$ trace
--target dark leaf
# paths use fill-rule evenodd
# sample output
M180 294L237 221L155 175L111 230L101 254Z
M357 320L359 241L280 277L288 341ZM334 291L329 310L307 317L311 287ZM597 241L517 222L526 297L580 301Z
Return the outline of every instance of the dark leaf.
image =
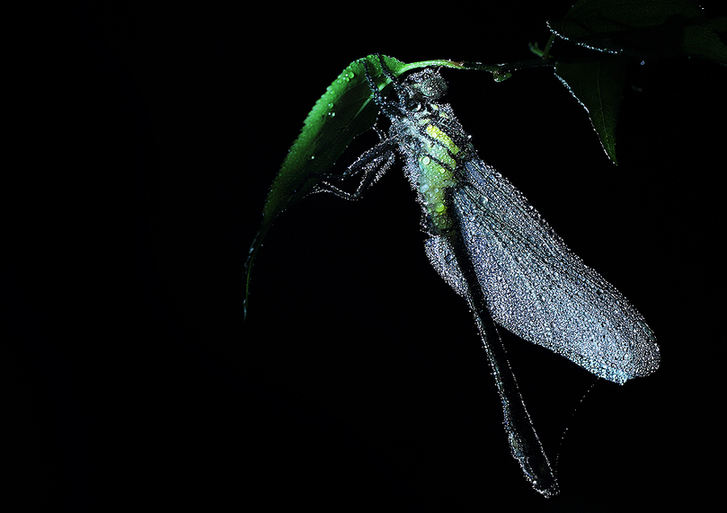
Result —
M613 162L617 163L615 148L615 129L626 81L626 63L622 58L607 56L601 56L600 58L584 62L574 63L558 62L555 67L555 75L566 87L573 96L583 107L586 111L606 153Z
M622 53L643 58L651 57L662 58L693 56L723 62L727 52L727 48L717 34L725 23L720 18L709 20L697 4L688 0L581 0L576 2L561 21L549 23L550 31L560 38L590 49L611 53Z
M666 24L668 20L677 19L688 20L701 19L703 15L701 9L694 3L688 0L579 0L574 4L561 21L550 24L552 31L565 39L578 39L591 37L604 34L617 34L621 32L628 32L634 29L654 27Z
M683 49L685 54L710 60L724 64L727 64L727 46L713 29L705 25L689 25L684 29Z
M717 17L709 19L707 23L709 27L714 31L719 34L727 34L727 17Z

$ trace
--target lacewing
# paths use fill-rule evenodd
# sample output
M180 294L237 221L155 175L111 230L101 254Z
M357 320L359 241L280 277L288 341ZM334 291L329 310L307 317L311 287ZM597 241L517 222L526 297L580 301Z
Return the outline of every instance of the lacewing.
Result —
M446 282L466 301L472 313L493 374L502 406L504 426L511 452L534 489L547 497L559 493L555 471L544 450L521 395L497 326L564 356L599 377L621 384L632 378L650 375L658 368L660 356L654 335L640 314L617 289L575 255L519 191L506 178L481 160L449 104L442 101L448 85L438 71L429 67L401 78L393 73L382 57L378 57L379 68L374 71L371 60L363 60L365 76L376 108L391 121L388 134L380 134L381 141L337 176L328 172L311 188L311 192L328 192L349 200L359 199L400 157L405 174L422 208L421 230L426 234L425 251L431 263ZM393 98L384 96L374 74L377 70L392 84ZM353 177L359 181L354 191L344 191L342 182Z

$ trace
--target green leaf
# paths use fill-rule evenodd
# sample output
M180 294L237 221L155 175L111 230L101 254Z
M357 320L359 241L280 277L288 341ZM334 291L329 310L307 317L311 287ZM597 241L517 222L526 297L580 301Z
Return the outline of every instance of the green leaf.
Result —
M246 267L245 304L246 309L252 267L256 253L275 219L289 207L312 192L317 184L334 168L334 164L354 138L374 126L378 110L372 100L372 94L366 76L366 63L375 84L383 91L391 82L383 73L378 55L370 55L353 62L330 84L306 117L300 134L289 150L267 196L261 226L251 246ZM476 69L465 64L447 60L421 61L407 64L392 57L383 56L384 63L396 77L414 69L434 66L458 69Z
M626 63L623 59L604 55L596 60L576 63L557 62L554 71L556 76L586 111L606 153L613 163L617 164L616 152L615 133L616 124L626 82Z
M368 62L372 78L381 90L391 83L383 74L378 57L371 55L352 62L327 89L308 114L300 134L291 147L269 192L263 212L263 223L269 223L290 204L309 194L324 173L330 172L333 165L353 139L372 127L379 109L373 104L371 91L365 76L364 62ZM463 64L445 60L425 61L407 64L391 57L383 56L385 63L395 77L413 69L429 66L439 66L455 68L462 68Z
M590 49L610 53L623 53L643 58L650 57L665 58L685 56L693 56L723 62L727 53L727 47L717 34L724 23L722 18L709 19L697 4L688 0L581 0L576 2L561 21L548 23L551 32L560 38Z

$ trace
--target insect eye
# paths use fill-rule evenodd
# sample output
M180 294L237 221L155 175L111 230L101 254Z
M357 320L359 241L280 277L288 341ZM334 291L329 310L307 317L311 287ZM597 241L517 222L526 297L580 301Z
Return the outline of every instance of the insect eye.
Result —
M419 98L411 97L406 100L406 107L409 111L414 112L419 112L423 110L424 106L423 102Z

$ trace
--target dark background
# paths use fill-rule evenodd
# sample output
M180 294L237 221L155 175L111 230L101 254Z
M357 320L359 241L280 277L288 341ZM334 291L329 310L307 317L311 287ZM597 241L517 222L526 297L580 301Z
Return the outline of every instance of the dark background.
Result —
M407 61L441 57L498 62L528 58L526 42L547 39L544 20L564 14L569 2L544 2L540 8L509 0L473 9L455 4L341 4L336 7L264 5L73 3L49 9L32 4L10 45L12 133L5 182L3 245L11 263L4 267L0 367L4 435L2 464L10 472L1 501L22 500L22 511L234 510L267 511L311 507L318 511L488 511L504 507L534 511L632 511L669 506L707 508L723 488L724 333L722 328L723 206L725 69L699 62L648 63L634 70L618 131L619 168L609 164L582 110L548 71L524 72L500 85L475 72L448 72L450 100L483 157L513 181L580 255L624 292L643 313L659 337L664 360L658 374L620 386L600 381L577 410L578 399L595 379L569 362L511 335L505 336L524 394L550 455L558 454L562 495L548 502L530 490L506 447L498 401L468 310L430 268L423 251L418 208L398 167L355 206L331 197L314 197L287 212L266 241L254 277L249 321L241 318L242 265L257 225L267 189L312 104L349 61L378 50ZM704 3L715 15L718 2Z

